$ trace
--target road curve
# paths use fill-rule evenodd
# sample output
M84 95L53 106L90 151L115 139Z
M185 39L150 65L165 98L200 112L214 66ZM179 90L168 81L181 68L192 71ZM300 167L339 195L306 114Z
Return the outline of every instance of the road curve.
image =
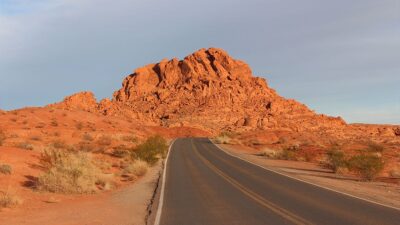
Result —
M163 204L161 210L160 225L226 225L290 224L353 225L371 225L400 224L400 211L351 197L286 177L261 168L231 156L222 151L206 138L186 138L176 140L171 149L166 167L166 175Z

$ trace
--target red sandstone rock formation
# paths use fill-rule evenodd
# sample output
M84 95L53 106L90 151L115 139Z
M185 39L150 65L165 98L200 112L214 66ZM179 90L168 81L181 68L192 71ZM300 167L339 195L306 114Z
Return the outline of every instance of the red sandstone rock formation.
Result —
M217 130L226 129L230 130L243 129L270 129L281 128L299 131L306 129L318 129L325 126L345 126L345 122L341 119L316 114L305 106L294 100L287 100L278 95L273 89L269 88L265 79L253 76L250 67L242 61L233 59L223 50L215 48L209 49L202 49L186 57L182 60L175 59L162 61L156 64L151 64L138 69L132 74L125 78L122 88L115 93L113 101L126 110L135 112L142 117L157 121L166 126L176 126L183 123L188 123L202 127Z
M97 112L97 110L98 106L97 101L93 93L91 92L82 92L71 95L65 98L62 102L50 105L48 106L62 109L75 110L80 110L92 112Z
M234 59L221 49L212 48L208 49L202 49L180 60L175 58L171 60L165 60L136 69L134 73L125 78L121 89L115 92L112 100L105 99L97 103L92 93L84 92L68 97L64 101L52 106L67 109L77 109L111 115L120 114L131 118L149 122L155 125L160 125L170 127L189 126L211 131L232 130L240 131L247 130L284 130L298 132L306 131L334 135L340 137L355 133L370 133L374 135L392 136L399 135L400 128L348 126L340 117L333 117L317 114L304 105L296 101L283 98L267 85L265 79L253 76L250 67L242 61Z

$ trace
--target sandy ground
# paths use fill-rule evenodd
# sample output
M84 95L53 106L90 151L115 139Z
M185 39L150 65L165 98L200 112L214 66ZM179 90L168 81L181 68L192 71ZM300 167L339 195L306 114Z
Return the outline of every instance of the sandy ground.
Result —
M338 175L327 169L322 168L316 164L306 162L279 160L274 160L261 156L257 156L255 150L247 147L236 145L224 145L220 144L219 146L231 154L235 155L257 164L302 180L310 182L318 185L349 194L365 199L394 207L400 208L400 184L383 182L362 182L354 177Z
M138 225L145 224L145 218L147 214L147 207L151 199L159 174L161 167L160 163L151 168L147 174L136 182L130 185L115 191L91 196L84 196L81 198L63 201L62 203L50 203L45 207L31 209L23 208L0 212L0 225L7 225L84 225Z

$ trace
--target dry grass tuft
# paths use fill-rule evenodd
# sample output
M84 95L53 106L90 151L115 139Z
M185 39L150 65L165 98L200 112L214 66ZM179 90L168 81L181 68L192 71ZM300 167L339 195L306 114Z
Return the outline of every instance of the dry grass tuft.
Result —
M29 138L29 139L33 141L42 141L42 138L41 137L37 135L34 135Z
M126 142L136 143L138 142L138 138L136 136L132 135L125 135L127 136L123 136L121 139Z
M0 208L7 208L15 206L21 204L22 202L21 198L13 191L9 189L5 190L0 190Z
M265 148L261 150L257 155L259 156L263 156L269 158L274 159L278 158L279 154L280 156L280 151L271 149L269 148Z
M43 123L39 123L34 127L40 129L45 127L45 124Z
M1 174L10 175L12 172L12 168L11 166L6 164L2 164L1 166L0 164L0 172Z
M46 172L38 178L37 189L57 193L75 194L90 193L96 192L97 188L96 184L102 173L98 167L94 165L89 154L79 152L75 153L62 151L58 151L53 149L43 151L41 158L41 165L46 168Z
M124 168L124 172L130 174L132 174L138 177L144 176L147 173L149 166L145 161L141 160L134 160L133 162L129 164Z
M86 133L84 135L83 133L82 139L86 141L93 141L94 139L90 134Z
M17 143L15 146L15 147L27 150L32 150L34 149L33 145L27 142L19 142L21 143Z
M85 125L81 122L77 122L79 123L76 123L75 127L79 130L82 130L84 126Z
M65 141L58 139L56 140L54 140L51 144L51 146L57 149L67 149L68 147L68 146Z
M58 126L58 123L56 119L52 119L51 124L51 126L56 127Z
M131 156L132 153L131 149L129 149L124 146L119 146L115 148L114 147L113 153L112 151L111 155L117 158L125 158Z
M97 143L102 146L107 146L111 145L112 141L112 138L110 136L106 135L102 135L102 136L98 138Z

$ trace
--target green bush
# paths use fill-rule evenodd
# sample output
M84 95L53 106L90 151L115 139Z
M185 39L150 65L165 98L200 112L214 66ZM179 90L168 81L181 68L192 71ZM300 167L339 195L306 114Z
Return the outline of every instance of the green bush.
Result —
M2 164L4 165L0 165L0 173L3 174L11 174L12 172L12 167L10 165Z
M162 137L158 135L157 135L150 137L143 143L137 146L133 154L133 158L139 159L145 161L151 165L153 165L157 162L160 157L165 157L168 147L166 140Z
M337 172L339 168L342 168L347 166L347 162L346 161L344 152L341 151L336 149L332 149L327 152L329 167L336 172Z
M360 175L363 179L367 180L371 180L383 169L384 165L384 161L379 157L375 155L361 153L363 154L356 155L352 157L348 160L348 166L349 170L354 172Z

